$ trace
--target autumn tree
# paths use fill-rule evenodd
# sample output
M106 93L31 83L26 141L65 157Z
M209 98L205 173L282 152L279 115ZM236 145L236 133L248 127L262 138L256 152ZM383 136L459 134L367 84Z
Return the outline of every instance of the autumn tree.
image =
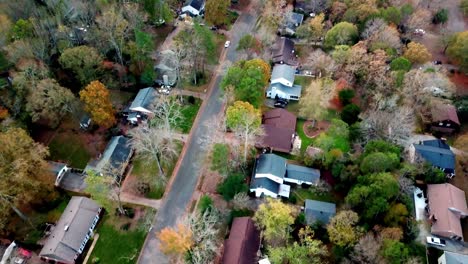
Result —
M390 207L384 218L384 222L386 225L395 227L400 226L404 226L407 221L409 214L407 207L404 204L400 203L395 203Z
M206 21L214 25L220 25L225 24L227 19L228 9L230 2L229 0L209 0L206 2L205 9L205 17Z
M121 168L125 166L125 164L120 164L118 168L113 168L110 164L106 164L101 172L91 170L86 172L87 175L85 179L86 186L85 191L90 194L92 199L98 202L101 206L105 208L107 212L115 212L116 210L122 215L126 213L123 207L121 197L123 178L120 174Z
M256 69L260 69L262 74L261 75L262 77L264 82L268 82L270 78L271 74L271 69L270 64L263 60L259 58L254 59L245 61L242 67L246 70Z
M85 111L89 113L96 124L106 127L110 127L116 123L116 120L114 114L114 109L110 100L109 91L101 82L97 81L93 81L88 85L79 93L81 101L84 103Z
M92 47L86 46L80 46L67 49L62 53L59 59L61 66L72 71L76 76L76 78L80 81L82 85L86 85L97 77L102 59L100 55L96 49Z
M324 100L322 100L322 80L313 80L310 84L305 90L305 94L299 102L299 115L304 118L308 120L321 120L326 113L326 106Z
M320 39L320 37L322 37L324 33L324 21L325 15L322 13L316 16L307 23L305 23L300 26L296 29L296 34L299 38L303 38L309 41L316 41Z
M380 253L382 246L382 240L379 236L375 236L372 232L367 233L367 234L360 238L358 242L354 245L353 250L350 256L352 262L357 264L361 263L376 264L384 263Z
M466 72L468 71L468 45L465 43L468 43L468 31L463 31L465 32L460 32L454 35L450 40L447 47L446 52L450 59L454 61L458 64L460 65L460 69Z
M159 238L160 244L160 248L163 253L170 256L182 256L192 247L193 243L192 231L188 227L183 224L179 223L176 228L169 227L163 228L157 235L158 240Z
M291 227L290 227L294 222L294 209L290 205L282 203L281 200L274 200L276 199L267 198L266 202L260 205L254 216L254 220L260 229L264 230L263 234L266 239L272 244L278 245L284 243L289 236L290 231Z
M48 120L53 127L57 126L61 120L67 113L71 113L75 108L75 98L71 91L61 86L53 79L43 79L37 83L37 85L34 90L30 92L27 101L26 108L34 122L42 118Z
M422 8L417 8L415 12L411 14L408 20L407 24L409 29L412 30L419 29L423 29L427 27L431 23L432 15L430 11L426 9Z
M249 34L246 34L240 38L238 45L236 49L238 51L242 51L246 53L248 58L251 56L251 52L250 52L254 47L255 49L256 41L255 37Z
M8 35L12 26L12 23L8 17L9 16L3 15L5 14L0 14L0 46L2 46L3 47L8 40Z
M424 63L428 61L432 58L431 54L424 45L416 42L410 42L407 46L407 48L403 56L409 60L413 63Z
M348 22L340 22L334 26L329 30L325 36L324 43L324 48L330 49L337 45L351 45L355 43L358 38L358 31L357 27L353 24Z
M358 241L361 234L359 228L355 227L359 219L358 214L350 210L344 210L346 211L341 211L332 218L327 226L327 232L329 236L330 241L335 244L342 247L352 246Z
M228 107L226 113L226 123L227 127L231 129L235 133L237 137L242 140L244 149L243 158L244 163L248 162L247 161L247 157L248 149L254 142L256 137L262 134L261 123L261 115L260 111L256 109L250 104L248 102L236 101L233 105Z
M384 240L382 254L389 264L396 264L404 262L409 258L409 250L407 246L403 243L398 241L392 240Z
M273 263L303 263L318 264L323 263L324 259L328 254L328 252L326 248L320 240L313 239L314 233L309 226L308 226L299 230L299 242L295 241L292 245L290 245L279 247L273 247L268 250L268 254L269 260Z
M193 241L193 245L186 255L188 263L208 263L213 260L218 251L219 243L219 229L218 224L221 220L219 211L214 208L207 210L202 214L197 213L190 216L187 222L192 233Z
M27 133L26 131L20 128L11 128L0 132L0 158L0 229L4 231L8 230L7 224L14 212L24 220L28 219L21 211L22 206L40 202L44 199L53 195L53 185L54 179L47 172L47 165L44 159L48 156L48 149L40 143L36 143Z

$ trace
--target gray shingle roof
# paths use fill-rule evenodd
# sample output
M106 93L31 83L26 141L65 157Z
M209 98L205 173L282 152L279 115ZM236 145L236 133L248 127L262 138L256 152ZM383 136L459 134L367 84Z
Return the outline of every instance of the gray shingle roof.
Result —
M91 161L86 167L84 171L92 170L98 173L102 173L106 166L110 166L110 171L112 172L117 171L122 173L126 163L128 162L132 153L132 149L129 145L129 139L123 136L117 136L112 138L111 138L105 150L100 159Z
M291 164L287 164L286 173L285 179L286 178L295 179L301 181L316 183L320 178L320 172L319 170L297 165Z
M50 161L48 161L49 171L55 175L57 175L63 168L67 166L67 164L58 162Z
M455 170L455 156L453 152L449 149L447 149L446 144L438 140L440 142L432 141L432 140L428 142L424 141L423 140L422 144L414 144L417 153L421 155L425 160L434 166L444 169ZM436 146L438 142L440 145Z
M255 170L256 174L270 174L283 178L286 172L286 164L287 160L284 158L280 156L274 154L268 153L270 154L263 154L257 159L256 166Z
M86 197L73 196L71 199L50 235L48 237L40 253L40 256L58 260L69 263L74 263L74 258L79 252L81 245L100 210L100 206L92 200Z
M294 85L291 87L286 86L280 83L273 83L275 84L270 84L268 88L267 87L267 92L271 92L275 89L287 94L294 96L301 97L302 86L298 85Z
M258 178L252 178L250 186L250 189L263 188L268 190L272 192L277 194L278 193L280 184L269 179L265 177L262 177Z
M446 251L444 252L445 256L446 264L464 264L468 263L468 255L464 255L452 252Z
M319 221L324 224L328 224L329 220L336 214L336 205L332 203L306 199L305 204L305 208L304 212L306 217L306 222L310 225L317 221Z
M147 87L149 88L140 89L137 95L133 101L130 107L130 110L132 110L139 107L144 108L150 110L155 98L156 98L156 91L151 87Z
M284 78L292 83L294 83L295 75L295 67L284 64L279 64L281 65L276 65L274 66L272 71L271 78L272 80L280 78Z

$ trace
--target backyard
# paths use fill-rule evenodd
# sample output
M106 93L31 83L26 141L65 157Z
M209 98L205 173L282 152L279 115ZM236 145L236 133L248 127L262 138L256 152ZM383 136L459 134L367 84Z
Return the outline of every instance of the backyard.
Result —
M315 187L311 187L306 189L301 188L295 189L292 193L289 199L295 204L303 206L306 199L315 200L334 203L337 201L337 198L333 196L334 195L330 192L324 191L318 191Z
M80 141L80 138L74 134L70 133L62 133L56 135L51 141L48 146L50 153L50 159L54 161L59 161L67 163L70 166L75 168L84 169L91 157L91 154L84 143L85 142Z
M306 121L307 120L299 119L298 118L296 125L296 131L301 140L301 152L305 152L305 151L309 145L311 145L313 141L313 138L308 137L305 133L304 130L304 124Z
M89 263L98 263L105 264L109 263L118 264L125 264L136 263L141 248L144 242L147 232L151 225L151 220L156 212L140 206L134 207L134 214L132 218L126 216L114 217L105 216L97 229L97 233L99 233L99 237L95 247L91 255Z

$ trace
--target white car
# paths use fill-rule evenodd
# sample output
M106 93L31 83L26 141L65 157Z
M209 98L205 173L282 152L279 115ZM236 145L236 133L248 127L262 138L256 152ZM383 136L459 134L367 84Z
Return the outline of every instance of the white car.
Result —
M228 41L230 40L226 41L224 47L227 48L230 46L230 41Z
M425 30L421 29L415 29L414 32L414 34L423 35L426 33Z
M427 238L427 243L430 244L443 247L447 245L446 244L445 240L435 237L429 236Z

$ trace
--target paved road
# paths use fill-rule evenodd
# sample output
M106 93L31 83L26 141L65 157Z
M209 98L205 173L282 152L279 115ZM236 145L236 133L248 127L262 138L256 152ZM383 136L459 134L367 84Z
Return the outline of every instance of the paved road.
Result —
M221 110L222 104L220 99L221 93L219 86L224 70L220 73L218 72L214 77L214 83L210 97L204 101L205 106L200 111L198 121L192 128L191 134L191 139L188 143L185 155L182 158L179 169L176 175L171 187L156 216L153 223L154 229L148 235L138 261L139 264L164 264L169 263L168 259L159 251L159 243L156 238L155 233L168 226L174 226L183 214L184 215L196 186L200 172L201 166L205 159L207 152L207 136L214 131L206 126ZM226 61L220 60L220 64L225 65L224 63L234 62L238 56L235 50L240 38L252 30L258 16L245 13L240 16L234 25L231 31L231 46L228 50L226 56Z

